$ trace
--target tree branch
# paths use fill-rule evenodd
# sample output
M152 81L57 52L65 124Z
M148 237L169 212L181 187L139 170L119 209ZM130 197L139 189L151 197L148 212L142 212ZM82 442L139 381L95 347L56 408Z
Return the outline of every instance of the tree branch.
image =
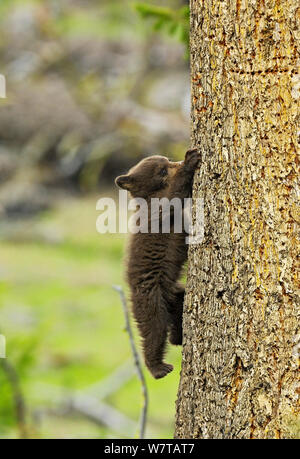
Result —
M124 314L125 320L125 328L128 334L129 338L135 366L137 371L138 376L140 380L142 388L143 400L143 405L140 420L140 431L139 438L144 438L147 418L148 404L148 394L147 387L139 355L136 348L133 335L132 329L130 323L129 314L126 300L124 292L121 286L114 285L113 288L118 292L120 296Z
M11 363L6 359L0 359L0 365L4 372L11 387L14 401L16 418L19 429L20 434L20 438L24 439L28 438L26 424L26 408L24 399L20 385L19 378L17 372Z

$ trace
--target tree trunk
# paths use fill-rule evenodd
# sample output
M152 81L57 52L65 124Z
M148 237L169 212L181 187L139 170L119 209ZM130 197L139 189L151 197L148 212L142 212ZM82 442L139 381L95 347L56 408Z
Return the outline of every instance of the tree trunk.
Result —
M184 339L181 377L177 403L175 438L290 438L299 435L299 366L299 299L296 276L297 244L296 236L297 210L297 136L299 129L299 20L300 10L298 0L191 0L192 145L198 145L203 155L203 161L194 181L194 198L204 198L205 237L201 245L190 246L188 276L184 315Z

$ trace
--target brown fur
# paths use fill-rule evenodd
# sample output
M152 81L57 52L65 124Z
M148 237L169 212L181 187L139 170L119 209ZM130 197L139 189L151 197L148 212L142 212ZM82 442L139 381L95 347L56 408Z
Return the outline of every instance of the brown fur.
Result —
M152 375L156 378L162 378L173 370L173 366L163 362L167 336L169 332L169 341L176 346L182 344L182 316L184 293L184 288L178 283L183 265L187 256L187 246L185 242L186 233L173 233L171 224L171 233L162 233L161 228L159 233L139 233L132 235L130 244L127 271L127 278L131 291L133 311L143 342L145 362ZM182 199L191 195L193 176L200 158L197 150L188 150L183 162L170 162L167 158L160 156L153 156L143 160L130 170L128 174L116 178L116 184L120 187L129 191L134 198L143 198L147 200L150 209L150 199L165 197L169 199L176 197ZM150 229L150 211L148 217Z

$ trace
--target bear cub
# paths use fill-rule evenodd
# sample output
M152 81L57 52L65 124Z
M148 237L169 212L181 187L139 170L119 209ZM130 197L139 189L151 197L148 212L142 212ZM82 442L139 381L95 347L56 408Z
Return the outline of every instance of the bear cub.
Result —
M165 217L161 212L155 217L151 213L151 198L176 198L183 199L191 196L193 177L201 156L197 149L187 151L184 161L178 162L172 162L162 156L153 156L142 160L127 173L116 178L115 183L121 188L129 191L133 198L144 198L148 205L148 223L149 233L139 232L132 235L129 246L127 265L127 280L130 287L133 313L142 339L145 363L147 367L154 377L158 379L163 377L173 370L173 366L163 361L167 337L172 345L182 345L182 318L184 295L184 288L178 283L184 263L187 257L187 245L185 239L187 235L183 229L180 233L174 232L174 222L172 222L172 205L169 215L165 216L170 219L170 232L166 233L162 232L161 223ZM159 232L150 233L151 219L159 218Z

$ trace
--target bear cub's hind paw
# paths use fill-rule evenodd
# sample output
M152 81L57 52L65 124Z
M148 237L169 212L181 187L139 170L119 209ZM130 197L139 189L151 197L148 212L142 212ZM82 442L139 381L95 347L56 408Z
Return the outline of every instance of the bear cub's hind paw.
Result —
M159 379L164 377L173 370L173 365L164 363L162 363L152 367L149 367L150 372L151 372L155 379Z
M182 345L182 333L171 333L169 337L169 342L173 345Z

